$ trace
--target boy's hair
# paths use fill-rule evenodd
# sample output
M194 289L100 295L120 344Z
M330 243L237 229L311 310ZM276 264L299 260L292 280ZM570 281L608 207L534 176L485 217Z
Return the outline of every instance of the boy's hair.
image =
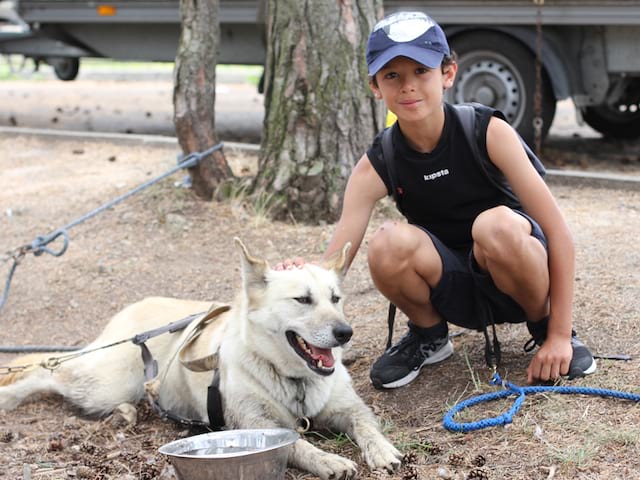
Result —
M453 64L457 61L457 54L452 50L450 55L444 56L442 62L440 66L442 72L445 73L447 67ZM378 87L377 79L376 77L377 73L373 76L369 76L370 80L377 89Z

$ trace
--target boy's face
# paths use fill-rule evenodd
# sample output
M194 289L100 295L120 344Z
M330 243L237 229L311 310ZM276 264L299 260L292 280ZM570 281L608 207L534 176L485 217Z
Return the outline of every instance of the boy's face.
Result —
M396 57L379 70L375 76L376 83L370 80L370 86L376 98L383 99L388 109L392 111L401 121L415 121L425 118L436 109L440 109L443 99L444 90L452 86L458 66L454 63L441 68L430 69L406 57Z

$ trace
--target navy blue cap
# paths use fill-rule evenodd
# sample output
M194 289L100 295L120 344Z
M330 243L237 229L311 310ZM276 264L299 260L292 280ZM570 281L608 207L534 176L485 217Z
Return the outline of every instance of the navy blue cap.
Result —
M446 37L440 26L429 16L421 12L397 12L386 17L376 24L368 39L366 53L369 75L373 76L386 64L394 58L401 56L407 57L429 68L436 68L440 66L444 57L450 55L450 51Z

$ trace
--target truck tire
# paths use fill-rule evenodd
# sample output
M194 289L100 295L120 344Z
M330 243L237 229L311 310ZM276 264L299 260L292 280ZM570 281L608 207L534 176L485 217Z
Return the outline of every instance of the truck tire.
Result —
M624 102L612 105L590 106L581 110L583 118L587 124L602 134L606 137L618 139L631 139L640 138L640 103L637 99L634 103L630 103Z
M53 65L54 72L57 78L64 81L70 81L74 80L78 76L79 70L79 59L71 57L67 57L63 58L58 58L51 62L52 67Z
M516 39L498 32L484 31L475 31L455 37L451 40L451 47L457 53L458 72L454 85L447 93L447 100L454 103L477 102L493 107L503 112L508 120L529 145L533 145L534 137L533 121L535 114L534 100L535 90L535 55L525 46ZM555 113L556 102L549 79L543 69L541 90L542 96L542 138L546 137Z

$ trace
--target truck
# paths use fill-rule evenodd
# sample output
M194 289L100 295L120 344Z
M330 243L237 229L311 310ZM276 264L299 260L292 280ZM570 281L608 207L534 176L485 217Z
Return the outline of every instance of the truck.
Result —
M457 80L445 97L453 103L475 101L500 109L526 140L544 138L553 120L557 100L572 99L579 118L607 137L633 139L640 137L640 1L634 0L502 0L496 1L474 0L383 0L385 13L408 9L425 11L443 27L456 54L459 67ZM0 0L0 53L19 55L52 65L57 76L63 80L73 80L79 72L80 59L88 57L150 61L174 61L180 33L179 0L90 1L70 0ZM218 63L263 65L266 57L265 17L266 0L220 0L221 49Z

